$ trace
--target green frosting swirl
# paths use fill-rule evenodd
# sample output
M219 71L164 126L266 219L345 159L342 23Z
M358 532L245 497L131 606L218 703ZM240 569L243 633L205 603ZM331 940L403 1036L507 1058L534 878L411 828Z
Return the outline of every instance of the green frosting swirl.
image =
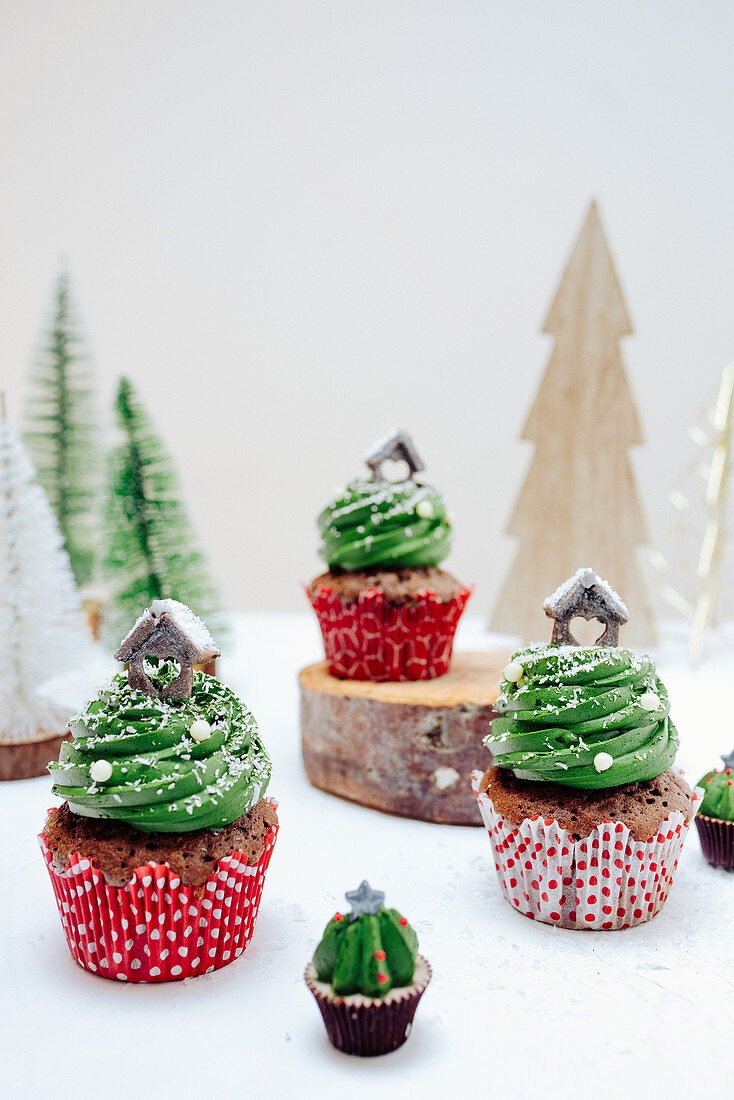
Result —
M312 960L319 980L330 984L335 995L342 996L357 993L373 998L383 998L392 988L409 986L413 981L418 943L416 933L396 910L380 907L377 913L352 916L337 913L327 925Z
M333 498L318 517L317 524L322 540L318 552L331 569L352 571L380 566L392 569L437 565L449 554L451 526L442 497L433 487L410 480L396 483L356 478Z
M669 716L669 699L650 658L627 649L600 647L560 647L542 643L516 652L506 670L514 677L522 666L523 674L518 684L505 678L495 707L502 716L495 719L485 742L498 766L512 769L518 778L554 782L568 787L588 789L607 788L654 778L668 768L675 758L679 742L677 731Z
M146 832L178 832L226 826L261 800L270 779L271 763L261 743L255 719L233 692L218 680L202 672L195 672L191 697L183 700L159 700L129 687L126 674L117 674L69 725L75 740L62 744L59 762L48 766L54 779L54 793L67 800L72 811L83 816L117 819ZM189 731L196 720L208 721L212 732L203 741L196 741ZM154 677L162 682L173 679L176 673L168 662L163 662ZM110 778L93 780L90 769L105 772L106 768L105 761L111 766Z
M725 821L734 821L734 777L731 769L727 768L723 772L712 771L703 776L697 785L704 789L704 797L699 810L701 815Z

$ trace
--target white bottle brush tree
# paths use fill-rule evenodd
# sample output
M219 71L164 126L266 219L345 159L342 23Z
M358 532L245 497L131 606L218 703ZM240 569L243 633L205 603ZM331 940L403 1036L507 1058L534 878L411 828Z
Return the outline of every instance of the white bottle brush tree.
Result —
M58 736L64 730L69 711L55 703L43 690L45 682L77 663L88 642L79 611L79 600L69 560L59 528L45 492L35 481L35 472L19 438L6 419L4 400L0 399L0 632L5 644L5 656L0 667L0 743L25 742Z

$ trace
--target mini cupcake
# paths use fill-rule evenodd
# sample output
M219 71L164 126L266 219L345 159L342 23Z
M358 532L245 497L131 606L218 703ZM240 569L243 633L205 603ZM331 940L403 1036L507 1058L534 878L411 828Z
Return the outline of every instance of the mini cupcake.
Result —
M138 982L166 981L211 972L238 957L250 941L278 828L275 802L264 798L272 766L261 742L255 719L234 693L215 678L192 668L220 655L206 627L188 608L174 600L158 600L143 614L114 656L129 665L127 674L116 674L69 724L75 740L62 744L59 762L50 765L55 793L67 801L50 813L40 839L71 954L82 967L101 976Z
M319 552L330 570L312 580L307 590L321 627L326 657L332 674L345 678L387 681L430 679L448 672L456 628L471 591L437 566L449 554L451 524L442 497L433 487L417 482L414 475L425 468L408 433L399 430L366 457L373 476L354 480L336 493L317 520L322 540ZM410 475L402 481L388 481L383 474L385 462L406 462Z
M495 767L473 776L474 789L491 842L500 883L509 903L529 917L567 928L618 929L641 923L656 915L665 902L688 828L701 801L672 766L680 740L669 714L668 696L650 658L616 646L619 626L627 620L627 609L614 591L591 570L583 568L544 603L544 611L555 620L552 643L534 645L516 652L506 668L496 708L500 713L484 743L493 752ZM601 620L607 628L594 646L580 647L568 628L573 617Z
M337 912L326 927L322 939L305 971L305 980L318 1005L331 1043L341 1052L362 1056L373 1056L388 1053L403 1045L410 1033L417 1005L431 978L431 969L426 959L417 954L417 936L404 917L395 910L384 908L384 893L372 890L364 880L358 890L345 894L352 910L347 916Z
M734 750L726 756L722 756L724 769L707 773L700 781L699 786L705 791L699 814L696 819L696 823L704 857L713 866L734 872Z

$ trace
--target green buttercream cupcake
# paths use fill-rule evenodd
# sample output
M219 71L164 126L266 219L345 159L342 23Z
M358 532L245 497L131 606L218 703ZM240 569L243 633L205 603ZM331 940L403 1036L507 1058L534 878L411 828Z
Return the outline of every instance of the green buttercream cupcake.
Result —
M415 479L424 466L407 431L399 430L375 447L365 460L372 472L371 478L359 477L335 493L316 521L321 539L319 552L329 569L310 582L308 594L321 628L325 653L332 674L343 678L388 681L428 679L448 672L456 626L472 591L439 567L450 551L451 522L442 496L436 489ZM397 482L384 476L385 463L399 461L407 466L408 476Z
M544 601L544 610L553 623L551 643L533 644L515 652L503 671L495 718L485 743L493 755L493 766L473 775L473 786L492 847L495 867L505 898L520 914L564 928L609 930L627 928L653 918L665 902L688 827L696 812L699 798L671 767L680 741L670 716L668 696L650 657L618 646L619 628L628 620L628 611L618 594L590 568L581 568ZM604 626L594 646L580 646L572 632L573 620L597 620Z
M402 1045L409 1034L417 1005L431 977L430 965L417 953L418 937L405 918L395 910L384 908L384 893L372 890L365 880L357 890L346 894L353 908L349 914L336 913L328 924L305 974L305 979L318 1004L332 1045L347 1053L368 1056L386 1053Z
M705 791L696 823L704 856L711 865L734 871L734 751L728 755L722 757L725 766L723 770L710 771L703 776L698 785Z
M220 653L204 624L184 604L168 599L155 601L138 620L114 656L128 668L101 687L69 725L74 740L62 745L59 761L50 765L55 794L67 801L50 813L40 840L70 951L80 966L101 976L132 982L175 980L219 969L239 956L250 941L278 828L275 804L264 796L272 769L253 715L227 686L194 666L212 663Z

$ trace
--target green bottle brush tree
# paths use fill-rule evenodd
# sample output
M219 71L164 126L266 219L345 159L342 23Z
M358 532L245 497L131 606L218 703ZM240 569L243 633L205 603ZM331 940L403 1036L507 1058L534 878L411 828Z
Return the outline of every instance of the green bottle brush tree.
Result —
M122 442L112 450L109 460L109 477L104 519L104 542L103 573L110 590L103 623L103 635L106 643L115 647L142 610L158 599L174 598L188 605L198 615L210 623L217 634L227 634L217 613L217 599L204 556L197 547L194 532L185 508L179 497L179 483L173 464L130 381L121 378L114 408Z
M79 331L68 272L62 268L56 280L52 318L30 378L30 391L26 409L26 427L24 441L55 515L77 584L83 586L93 580L95 570L97 511L102 474L92 374L88 355Z

